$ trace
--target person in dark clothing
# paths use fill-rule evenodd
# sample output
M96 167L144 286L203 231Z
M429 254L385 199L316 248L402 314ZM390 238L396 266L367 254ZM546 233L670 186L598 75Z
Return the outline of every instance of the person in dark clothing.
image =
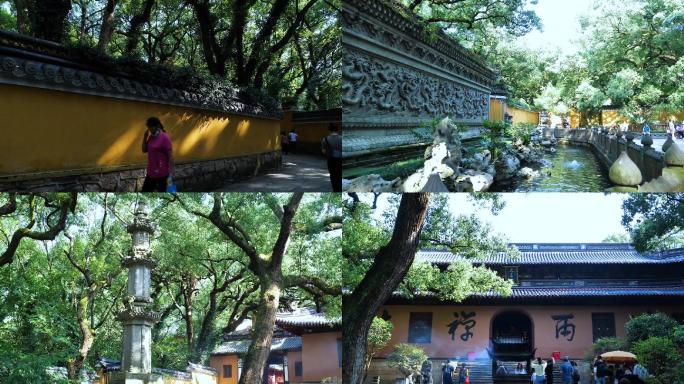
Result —
M545 369L545 373L546 381L547 384L553 384L553 370L554 362L555 362L553 358L552 358L547 361L547 365Z
M453 384L453 377L452 379L453 367L449 364L448 363L443 365L442 375L443 379L442 380L442 384Z
M572 376L573 384L579 384L581 377L579 372L579 368L576 362L575 361L571 361L571 364L573 368Z
M605 363L602 359L600 355L596 361L594 365L596 369L596 384L606 384L606 378L608 374L608 369Z
M323 139L321 143L321 151L327 158L327 164L330 176L332 187L334 192L342 192L342 137L339 133L339 128L337 125L330 123L329 128L330 134Z

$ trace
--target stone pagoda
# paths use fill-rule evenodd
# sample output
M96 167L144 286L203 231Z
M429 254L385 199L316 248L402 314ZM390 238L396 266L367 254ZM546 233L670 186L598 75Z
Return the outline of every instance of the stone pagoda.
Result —
M122 266L128 269L127 296L124 303L125 309L118 315L118 319L123 325L123 341L122 372L112 375L110 383L115 384L139 384L162 383L161 377L152 373L151 355L152 327L160 320L160 314L152 310L153 301L150 295L150 288L151 270L156 266L156 262L151 259L150 240L155 230L155 226L148 217L147 208L145 202L139 202L135 212L133 222L126 227L132 238L132 246L127 256L122 260Z

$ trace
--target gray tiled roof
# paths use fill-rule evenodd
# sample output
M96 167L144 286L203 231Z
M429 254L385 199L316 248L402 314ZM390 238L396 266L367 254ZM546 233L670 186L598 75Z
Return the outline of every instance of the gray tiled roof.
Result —
M234 341L228 341L223 343L212 352L212 354L238 354L247 353L249 347L251 343L251 340L238 340ZM301 338L297 336L293 337L274 338L271 347L271 351L283 351L301 349Z
M614 287L608 288L586 287L559 288L555 287L534 288L522 287L514 287L512 291L511 298L543 297L597 297L604 296L608 297L621 296L652 296L671 295L684 296L684 284L677 286L629 287ZM475 297L496 297L500 295L492 293L473 295Z
M478 259L467 259L473 262L480 262L491 265L511 264L516 265L533 264L662 264L684 262L684 249L680 249L645 255L638 253L630 244L560 244L556 243L550 244L514 244L520 251L520 257L510 258L504 253L499 253ZM422 250L417 253L416 260L435 264L448 264L465 259L462 256L446 251Z
M684 298L684 283L674 284L633 287L568 287L513 287L511 295L506 297L494 292L482 293L470 295L468 299L504 299L508 302L518 299L551 299L556 298L561 299L565 298L569 299L576 298L602 298L639 297L680 297ZM436 294L429 292L416 294L415 298L425 298L438 300ZM407 299L404 295L398 292L394 292L393 297L399 299Z
M326 317L324 313L315 312L315 309L301 309L293 312L278 313L276 317L276 324L280 326L328 326L333 327L337 325L341 325L341 317L331 319Z

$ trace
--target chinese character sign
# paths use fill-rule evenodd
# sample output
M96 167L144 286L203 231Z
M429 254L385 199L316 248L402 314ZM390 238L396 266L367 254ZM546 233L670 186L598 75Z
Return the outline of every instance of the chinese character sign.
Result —
M575 325L569 322L569 320L574 318L574 314L566 314L562 315L555 315L551 316L553 320L556 320L556 340L561 336L565 337L568 341L572 341L574 339L575 331Z
M474 312L469 312L461 311L460 314L454 311L455 320L447 325L449 328L448 332L451 336L452 341L455 340L455 336L459 325L463 325L464 332L459 336L463 341L467 341L475 335L470 331L476 324L474 318L477 314Z

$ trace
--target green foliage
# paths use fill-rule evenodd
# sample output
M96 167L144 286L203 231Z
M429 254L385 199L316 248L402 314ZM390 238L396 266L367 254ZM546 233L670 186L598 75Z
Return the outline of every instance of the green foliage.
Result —
M459 215L452 213L448 195L432 195L431 203L428 209L426 221L421 234L420 248L446 250L457 253L463 257L463 262L455 263L442 272L437 267L423 263L413 263L398 290L405 295L410 296L419 294L432 293L445 300L460 301L473 293L493 291L506 295L510 293L512 284L485 267L472 265L467 260L505 251L512 259L518 255L517 249L509 247L505 239L492 232L491 226L480 221L476 215ZM342 249L345 262L344 286L351 290L362 280L371 264L376 253L388 242L394 223L398 201L392 198L388 199L384 211L384 222L377 216L372 208L366 201L372 198L372 194L359 194L360 201L355 204L346 204L343 232ZM501 202L494 196L475 195L472 203L482 207L490 207L495 211L503 208Z
M94 341L84 366L92 371L97 356L117 359L121 356L122 328L115 316L123 309L126 279L121 263L132 243L124 225L131 221L136 203L145 199L151 210L150 216L158 228L152 243L152 255L158 263L152 274L151 294L155 301L155 309L163 314L162 321L153 328L153 363L155 367L184 370L188 361L206 363L210 352L221 339L224 330L232 331L239 322L234 313L251 315L258 293L254 290L260 282L244 267L250 262L245 254L229 241L208 221L188 212L171 196L159 195L84 193L79 195L75 213L69 217L66 230L53 241L27 241L22 243L12 263L0 268L0 382L49 383L42 375L48 365L65 367L77 356L82 340L77 317L80 303L87 302L87 325L94 331ZM315 276L332 285L341 285L341 233L329 224L341 220L341 199L338 194L304 195L294 222L290 245L283 261L283 272L288 276ZM222 194L225 210L248 232L256 247L265 251L275 243L279 230L279 221L268 203L282 205L288 198L287 194ZM280 310L320 305L330 316L340 316L340 298L293 286L283 290ZM46 214L42 198L34 200L34 210L27 209L28 195L20 195L18 212L0 218L0 232L8 233L26 224L32 215L36 220L35 229L43 228ZM212 196L207 194L178 194L184 203L192 207L205 210L211 206ZM44 194L53 204L69 194ZM210 318L208 313L212 296L216 299L216 315ZM193 326L194 336L187 340L188 322ZM0 194L0 206L6 202L6 195ZM90 284L83 272L89 274Z
M483 123L483 127L481 135L482 139L481 144L491 152L492 156L492 161L496 161L507 145L505 139L505 135L511 125L507 122L503 121L495 121L485 120Z
M594 111L599 109L603 104L605 100L605 96L601 90L593 86L588 81L584 80L577 88L575 94L576 106L581 111Z
M429 358L422 348L418 346L410 344L398 343L400 344L395 345L394 349L390 355L388 355L387 360L389 366L397 369L403 373L406 377L410 377L414 375L420 374L422 365Z
M163 73L176 72L167 68L189 68L201 77L210 74L217 75L226 87L237 84L242 88L259 88L273 99L292 104L294 108L312 110L340 107L341 29L336 17L341 1L317 1L303 12L303 3L287 2L282 12L272 11L275 2L248 2L233 0L206 2L209 19L200 18L192 4L177 0L155 0L148 18L143 17L138 36L130 48L128 39L132 37L132 23L143 16L144 0L118 0L112 15L113 33L102 55L102 60L109 58L124 58L149 65L142 78L173 81L173 77L166 77ZM13 2L0 2L0 28L18 30L17 15L23 15L27 22L23 27L24 33L98 53L101 30L106 2L98 0L56 0L44 1L26 0L24 9L16 10ZM235 29L237 4L243 5L246 19L241 27ZM185 89L193 84L180 81L178 88ZM231 31L239 32L239 36L228 37ZM239 37L241 44L234 43L235 37ZM298 26L294 32L288 30L294 25ZM263 36L262 44L255 43ZM222 88L210 83L213 88Z
M682 226L684 219L684 194L678 193L671 194L657 194L629 195L622 205L623 211L622 224L630 234L637 250L642 251L659 250L684 246L684 234Z
M652 314L644 314L634 317L627 322L625 326L627 335L627 342L631 345L650 338L657 337L671 339L675 328L677 326L677 322L666 314L659 312Z
M503 1L485 0L447 1L427 1L403 0L402 3L421 16L429 23L436 23L441 27L456 30L455 34L475 34L490 28L501 28L516 36L520 36L540 27L540 19L534 12L527 9L527 5L536 1L530 2L526 0L507 0Z
M680 356L671 339L667 337L649 337L649 338L639 341L631 349L637 357L637 360L648 369L650 373L658 377L663 375L673 367L680 360Z
M675 329L673 335L673 341L678 348L684 348L684 325L678 325Z
M536 125L532 123L517 123L509 126L506 132L506 136L510 137L514 142L518 140L522 141L524 145L528 145L531 141L531 137L534 132L536 128Z
M364 364L367 369L376 353L377 353L389 344L392 335L393 325L390 321L387 321L379 317L374 317L369 330L367 341L366 355Z
M603 243L628 243L632 242L628 234L624 233L618 233L610 235L602 240Z
M600 355L606 352L621 350L627 350L627 344L625 340L613 337L605 337L599 339L593 344L591 349L587 353L585 357L585 361L591 361L598 355Z

